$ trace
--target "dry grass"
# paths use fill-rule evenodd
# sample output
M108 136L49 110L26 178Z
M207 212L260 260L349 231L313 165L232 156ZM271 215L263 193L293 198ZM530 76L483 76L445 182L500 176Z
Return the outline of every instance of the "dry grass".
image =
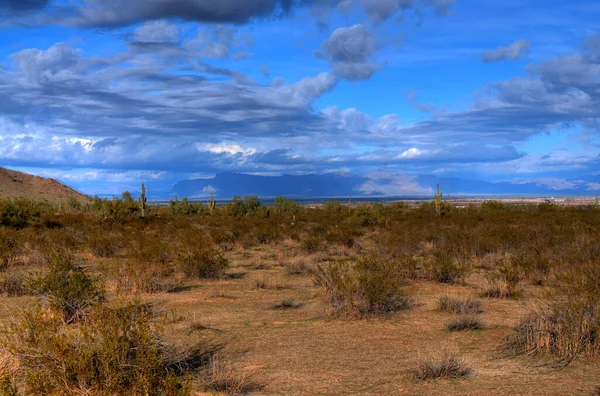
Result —
M252 374L240 374L233 369L230 363L226 362L217 354L210 358L210 362L208 368L202 377L202 384L206 390L222 393L229 395L244 395L255 391L259 391L264 387L260 384L253 381Z
M481 302L471 297L463 298L454 298L446 295L439 298L439 309L445 312L454 314L467 315L472 315L482 313Z
M466 363L464 358L455 351L443 350L444 351L426 356L420 356L417 363L415 378L421 380L429 380L441 378L462 378L471 374L472 370Z
M474 315L461 315L446 324L446 328L450 331L478 330L484 329L485 327L481 320L478 316Z

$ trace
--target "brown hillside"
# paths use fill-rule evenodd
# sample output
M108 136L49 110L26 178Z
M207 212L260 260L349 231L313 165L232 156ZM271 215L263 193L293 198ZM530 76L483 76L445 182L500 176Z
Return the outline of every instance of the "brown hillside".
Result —
M86 200L90 198L65 185L52 178L47 179L40 177L16 171L0 168L0 198L15 198L20 197L38 200L55 201L61 201L66 200L71 197L81 200Z

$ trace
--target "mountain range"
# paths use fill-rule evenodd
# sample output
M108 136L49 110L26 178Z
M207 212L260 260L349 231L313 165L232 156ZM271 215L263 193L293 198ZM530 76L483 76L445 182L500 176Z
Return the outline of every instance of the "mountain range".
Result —
M170 192L171 196L198 198L206 197L212 192L215 197L224 199L235 196L256 195L262 197L284 196L301 198L363 196L383 196L428 197L435 193L438 183L443 193L453 195L523 195L566 196L595 195L600 194L600 180L579 180L575 182L554 178L538 179L523 181L503 181L495 182L454 178L447 178L428 175L409 175L378 172L361 176L337 173L298 175L263 176L239 173L226 172L217 174L214 178L185 180L176 183Z

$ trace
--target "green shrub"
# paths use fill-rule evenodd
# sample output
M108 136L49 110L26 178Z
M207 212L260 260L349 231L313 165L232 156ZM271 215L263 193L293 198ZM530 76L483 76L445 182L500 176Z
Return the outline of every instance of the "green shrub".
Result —
M279 196L274 199L272 208L275 214L279 215L288 214L298 214L301 208L295 201L287 199L286 197Z
M170 200L168 204L168 208L172 214L181 215L197 215L203 213L207 209L203 203L198 201L196 202L189 202L188 198L183 198L180 202L176 197L175 200Z
M0 225L19 227L22 227L27 225L34 220L39 219L41 215L49 206L32 200L22 198L8 199L0 199Z
M261 205L259 200L257 196L247 196L242 199L238 196L233 196L233 202L226 205L226 210L229 215L236 217L241 217L254 214L258 211Z
M88 309L104 300L104 292L103 285L89 275L85 269L75 265L68 254L60 252L52 254L50 258L49 269L46 273L35 276L29 281L29 287L45 299L53 311L59 314L64 322L70 323L80 318Z

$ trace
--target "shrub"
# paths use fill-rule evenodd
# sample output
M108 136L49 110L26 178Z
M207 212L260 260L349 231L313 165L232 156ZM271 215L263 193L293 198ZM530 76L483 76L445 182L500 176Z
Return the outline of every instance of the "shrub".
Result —
M493 211L502 211L506 209L506 207L502 202L495 200L487 200L482 203L481 208L482 210Z
M474 315L461 315L449 322L445 327L450 331L476 330L484 329L484 326L478 316Z
M453 283L463 280L467 272L467 267L456 259L451 252L446 249L440 248L436 248L429 259L424 263L424 271L426 278L435 280L442 283Z
M281 196L279 196L274 199L273 204L273 210L277 215L290 214L296 214L300 212L300 206L294 201Z
M323 249L323 241L321 236L315 233L310 235L305 236L301 241L302 248L306 253L310 254L315 253Z
M176 197L175 200L170 200L168 204L169 211L173 214L178 215L198 215L207 209L202 202L189 202L188 198L183 198L180 202Z
M223 276L224 270L228 268L229 264L227 260L219 250L211 247L195 247L191 246L188 251L181 253L178 259L181 268L186 276L193 278L219 278Z
M103 301L104 299L104 292L103 285L89 275L86 270L81 267L74 265L71 257L63 252L55 253L50 257L50 267L47 273L35 276L30 280L29 285L34 291L44 297L52 310L59 314L64 322L70 323L80 318L90 307Z
M259 278L260 279L256 279L254 283L255 288L260 289L266 289L268 286L267 282L265 279Z
M304 305L301 303L295 303L293 299L284 299L281 303L270 305L270 309L274 310L278 310L295 309L302 307Z
M337 227L328 230L324 237L327 242L334 244L340 244L344 246L351 247L355 246L355 238L363 233L349 226L335 226Z
M576 357L581 354L588 356L600 356L600 268L596 265L589 265L582 268L570 269L569 272L561 274L555 286L549 291L545 297L538 301L536 308L528 315L522 318L521 322L507 337L503 346L504 350L516 354L534 354L539 352L554 355L561 361L569 363Z
M91 253L98 257L105 258L114 257L119 250L123 247L123 239L121 235L107 232L101 229L94 230L91 230L86 236L86 244Z
M407 281L401 276L402 268L395 262L375 257L365 257L358 258L355 263L337 262L326 266L318 265L315 272L315 284L321 287L323 295L333 308L333 313L340 313L355 316L381 315L400 310L409 309L412 305L412 300L403 288Z
M519 282L521 278L520 272L512 266L506 264L495 272L489 273L486 274L486 279L490 286L481 294L485 297L496 298L512 298L517 297L520 293Z
M28 289L25 285L25 276L20 273L13 273L9 274L5 277L0 285L0 293L6 293L9 297L22 296L28 294Z
M98 209L98 214L105 220L115 223L126 223L131 221L139 216L140 208L137 202L114 198L111 200L95 200L93 206Z
M426 357L419 357L417 364L417 369L414 377L421 380L429 380L439 378L460 378L468 376L471 372L471 368L467 366L463 358L455 352L444 350L441 353Z
M39 310L26 312L22 319L11 326L6 342L10 352L18 362L18 368L12 373L16 383L23 393L35 395L62 394L83 394L110 395L119 394L140 395L182 395L191 393L188 384L176 376L176 370L168 358L169 351L152 328L151 322L152 314L148 307L133 302L113 307L96 306L79 327L74 329L61 327L59 322L46 316Z
M202 383L206 390L222 393L229 395L235 395L246 394L254 391L258 391L262 389L262 385L252 381L251 375L245 375L236 373L233 369L230 364L223 362L219 355L215 353L210 359L209 364L201 376Z
M229 215L236 217L242 217L247 215L254 214L257 212L261 205L259 200L257 196L247 196L242 199L238 196L234 196L232 203L226 204L226 210Z
M172 266L159 263L147 263L132 259L123 259L115 263L116 281L117 291L131 291L143 293L152 293L173 292L177 290L181 287L181 282L172 276L175 272Z
M13 199L0 199L0 225L19 227L25 226L34 220L39 218L44 211L48 208L48 206L36 201L23 198L17 198Z
M17 247L17 243L16 236L14 233L7 230L0 230L0 248L0 270L4 270L8 267L11 260L16 253Z
M481 302L475 299L469 297L460 299L451 297L446 295L439 298L439 306L440 310L450 313L454 314L467 315L478 314L482 312L481 306Z
M310 274L312 270L312 266L308 264L305 259L300 259L296 258L285 263L285 267L288 274L293 276L300 275L306 275Z

